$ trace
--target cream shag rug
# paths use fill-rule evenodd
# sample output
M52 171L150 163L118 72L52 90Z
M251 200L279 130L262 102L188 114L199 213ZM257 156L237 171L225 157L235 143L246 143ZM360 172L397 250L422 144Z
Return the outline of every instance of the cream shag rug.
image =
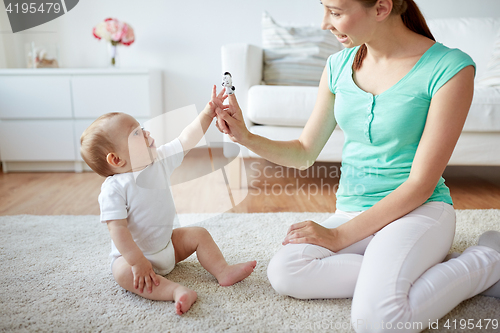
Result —
M175 314L173 302L150 301L126 291L118 286L113 279L109 267L110 238L106 226L100 223L97 216L35 216L25 215L0 217L0 331L47 331L66 332L75 331L166 332L217 332L221 331L240 332L284 332L293 331L354 332L349 326L351 299L315 300L300 300L278 295L271 287L267 279L266 270L269 260L278 250L289 224L308 219L322 221L330 215L325 213L269 213L265 214L222 214L198 223L209 230L230 264L254 259L258 261L256 269L249 278L230 287L220 287L212 276L202 268L194 256L179 264L167 277L198 292L198 300L186 314L179 316ZM474 243L482 232L491 229L500 230L500 210L457 210L457 232L452 251L462 251ZM447 332L442 324L447 320L473 319L476 324L479 319L500 319L500 299L477 296L463 302L440 321L440 329L426 332ZM183 215L181 221L201 220L199 215ZM463 330L465 332L494 332L490 329Z

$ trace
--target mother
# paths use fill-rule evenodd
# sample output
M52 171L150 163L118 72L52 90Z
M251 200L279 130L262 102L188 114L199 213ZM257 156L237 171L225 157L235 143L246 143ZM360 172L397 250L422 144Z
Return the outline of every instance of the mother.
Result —
M232 139L274 163L302 169L313 164L338 123L345 135L342 162L342 173L337 194L337 209L334 215L321 224L307 221L292 225L283 241L284 246L272 259L268 268L268 277L273 287L278 293L300 298L339 298L352 297L352 325L357 332L390 330L421 331L461 302L487 289L500 279L500 232L491 232L480 239L481 246L472 246L457 258L442 263L453 242L455 226L455 214L451 197L442 175L461 133L472 100L475 70L475 64L468 55L457 49L450 49L435 41L422 15L413 0L322 0L325 13L321 28L330 30L347 49L329 57L321 79L315 107L299 139L290 141L272 141L248 132L234 94L229 97L229 108L218 109L217 127Z

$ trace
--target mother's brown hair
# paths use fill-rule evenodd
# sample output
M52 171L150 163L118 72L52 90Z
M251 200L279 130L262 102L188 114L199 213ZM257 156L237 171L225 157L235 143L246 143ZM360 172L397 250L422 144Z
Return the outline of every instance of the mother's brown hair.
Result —
M393 6L391 14L401 15L402 20L406 27L415 32L436 41L429 29L424 17L416 4L413 0L392 0ZM367 48L364 43L359 49L354 60L353 66L353 70L357 70L361 68L362 62L367 53ZM379 0L355 0L362 4L366 8L370 8L376 5Z

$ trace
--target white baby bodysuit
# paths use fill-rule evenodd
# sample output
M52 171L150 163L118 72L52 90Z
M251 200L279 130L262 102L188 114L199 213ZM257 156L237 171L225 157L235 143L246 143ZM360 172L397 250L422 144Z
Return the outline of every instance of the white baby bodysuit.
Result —
M128 222L128 228L136 244L146 256L156 253L167 246L171 238L174 222L177 217L173 200L170 190L170 175L182 162L184 155L180 140L176 139L157 148L158 157L153 163L141 171L118 174L107 177L102 186L98 200L101 208L101 222L126 218ZM121 256L112 240L112 250L110 256L115 258Z

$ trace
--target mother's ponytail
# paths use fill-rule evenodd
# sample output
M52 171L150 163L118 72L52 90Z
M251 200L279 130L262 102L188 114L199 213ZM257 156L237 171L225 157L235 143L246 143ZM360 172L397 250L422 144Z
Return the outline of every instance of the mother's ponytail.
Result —
M424 17L414 0L393 0L393 6L391 14L401 15L402 20L406 27L415 32L436 41L427 25ZM353 66L353 70L357 70L361 68L363 60L366 56L367 48L364 43L359 49L354 60ZM377 0L356 0L363 4L367 8L373 7L377 2Z

